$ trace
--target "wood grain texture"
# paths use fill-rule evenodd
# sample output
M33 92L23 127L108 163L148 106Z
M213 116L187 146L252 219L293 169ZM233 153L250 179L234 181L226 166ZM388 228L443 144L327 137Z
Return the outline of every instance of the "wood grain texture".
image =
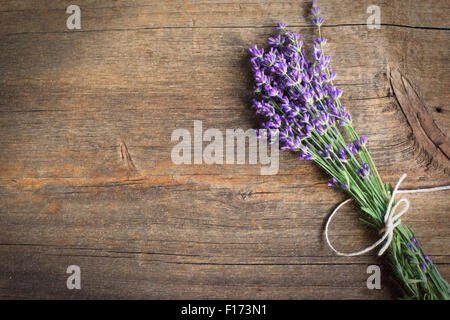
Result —
M257 43L262 45L278 20L287 22L308 41L314 38L307 16L309 1L131 1L77 0L82 12L82 30L67 31L65 5L62 1L30 1L9 0L0 2L0 217L0 298L108 298L181 299L201 298L252 299L393 299L397 293L383 268L381 290L366 289L366 266L384 262L371 254L349 258L336 256L324 245L323 226L330 211L346 195L325 188L326 176L311 163L298 161L296 154L282 153L278 175L261 176L259 165L174 165L171 160L171 132L181 127L193 131L193 120L203 120L203 128L251 128L256 124L249 109L251 84L247 48ZM369 148L385 182L395 183L403 171L409 175L402 188L422 188L449 184L448 131L450 127L449 9L447 1L408 1L320 0L327 22L324 32L329 41L328 48L338 80L358 132L369 137ZM412 227L445 278L450 279L449 195L445 192L409 195L412 206L404 220ZM333 222L332 239L341 250L358 250L377 237L357 221L358 213L350 208ZM66 267L72 263L82 267L82 290L66 290ZM367 30L367 6L380 4L383 22L380 30Z

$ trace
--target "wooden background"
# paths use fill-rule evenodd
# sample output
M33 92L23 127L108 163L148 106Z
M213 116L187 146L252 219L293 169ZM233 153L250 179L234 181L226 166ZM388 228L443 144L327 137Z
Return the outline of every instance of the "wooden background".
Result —
M281 153L279 174L261 177L259 165L174 165L170 159L172 130L183 128L193 131L193 120L203 120L203 128L252 128L255 124L250 108L251 84L247 48L256 43L262 45L280 20L288 24L309 42L314 36L307 16L310 1L168 1L120 0L34 1L2 0L0 4L0 298L108 298L183 299L212 298L241 299L389 299L398 296L386 270L382 268L382 290L366 289L366 266L384 262L373 254L348 258L335 256L324 243L323 228L328 214L345 195L324 186L328 178L310 162L300 162L295 154ZM402 188L419 188L450 184L449 165L450 146L447 134L450 127L449 6L448 0L341 0L321 0L326 20L324 32L329 41L327 48L358 133L369 136L369 148L384 180L394 184L404 171L409 175ZM445 278L450 279L449 195L447 191L408 196L413 206L404 219L414 230ZM357 221L357 214L351 207L335 221L331 238L341 250L357 250L374 241L377 237ZM81 7L82 29L74 32L66 29L66 7L72 3ZM66 267L72 264L81 266L82 290L66 289ZM367 6L381 6L382 29L367 30Z

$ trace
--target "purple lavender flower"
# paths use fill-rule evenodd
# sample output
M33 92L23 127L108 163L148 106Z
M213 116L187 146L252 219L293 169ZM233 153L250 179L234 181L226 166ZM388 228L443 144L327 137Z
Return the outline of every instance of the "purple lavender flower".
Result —
M314 160L314 158L311 154L310 148L302 146L298 149L300 149L300 160Z
M275 37L269 37L268 40L269 45L277 47L279 47L283 45L285 41L285 37L284 37L279 34ZM282 29L281 29L279 30L284 30Z
M355 139L353 143L354 143L354 145L358 151L361 151L363 147L367 142L367 138L363 136L361 136L360 139L361 140Z
M253 104L255 111L256 114L262 115L267 117L271 117L275 115L275 110L273 106L270 103L253 100Z
M426 271L426 265L422 262L420 262L420 265L423 271Z
M322 10L318 7L313 7L311 11L312 16L316 17L320 15L321 11Z
M325 45L327 43L327 39L324 37L321 37L317 38L317 39L313 41L313 43L315 47L318 46L320 47L320 45Z
M330 96L333 100L336 100L342 96L342 91L338 88L335 86L331 86L328 91L328 92Z
M360 169L356 169L356 171L361 179L365 179L372 175L372 173L368 164L363 162Z
M331 181L326 184L330 187L336 186L338 183L337 179L333 177L332 177Z
M353 155L357 153L357 150L353 144L349 144L348 147L348 149L351 155Z
M312 20L312 24L317 26L319 27L324 23L324 19L320 17L316 17Z
M338 126L346 125L346 119L350 118L344 107L336 104L335 100L342 96L342 91L334 85L327 85L336 75L325 71L328 66L330 57L323 55L321 47L328 41L323 37L316 38L314 53L316 61L312 62L307 59L300 36L294 32L287 32L284 24L278 24L279 34L268 39L269 47L267 51L256 46L249 49L255 82L255 87L254 91L257 96L253 103L256 113L268 118L261 126L266 129L279 129L281 133L280 138L280 149L285 150L301 151L301 159L314 159L314 150L300 150L299 146L308 146L312 142L303 140L316 134L320 136L330 135L330 140L334 142L334 135L331 131ZM322 156L328 159L345 161L346 155L341 152L337 157L331 150L323 151ZM318 16L320 10L316 8L312 14ZM357 152L354 147L352 152Z
M339 100L342 95L342 90L332 83L336 76L329 66L331 58L323 53L323 47L327 42L326 37L320 36L313 41L313 49L309 60L302 43L300 34L286 30L286 24L279 23L277 28L279 34L269 37L267 49L255 47L249 49L255 82L255 87L254 91L257 96L252 103L256 113L266 118L261 124L261 128L269 130L279 130L280 150L299 151L301 160L309 160L324 161L336 170L341 171L347 170L345 166L349 164L349 155L356 155L360 150L365 140L362 138L349 145L332 146L339 140L338 127L348 125L352 119ZM314 1L311 12L313 24L320 26L324 21L320 16L321 10ZM367 164L362 163L357 170L357 175L364 179L372 175ZM348 184L331 181L332 185L348 190ZM317 140L327 143L316 144Z
M415 238L413 237L412 236L411 241L414 245L417 249L418 248L418 244Z
M286 26L288 25L282 23L278 23L276 29L282 31L286 30Z
M264 53L264 49L262 48L263 49L258 49L256 45L255 46L249 49L249 51L254 57L258 58L262 58Z
M337 179L333 177L327 184L328 187L338 187L344 190L346 190L348 189L348 185L346 184L340 184L338 180Z
M362 145L366 145L367 143L367 138L365 136L361 136L360 139Z

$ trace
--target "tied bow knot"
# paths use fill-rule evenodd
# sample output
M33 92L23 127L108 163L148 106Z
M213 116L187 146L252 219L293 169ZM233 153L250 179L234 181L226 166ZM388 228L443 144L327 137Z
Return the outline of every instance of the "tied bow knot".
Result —
M332 250L339 255L344 256L355 256L364 254L376 248L385 240L384 244L381 248L378 253L379 256L383 255L384 253L389 247L392 241L395 228L400 225L401 222L400 217L408 211L410 204L409 200L405 198L401 199L392 207L396 194L402 192L398 190L399 186L406 177L406 174L403 174L397 183L391 195L390 199L384 218L385 227L379 231L384 235L372 245L360 251L348 253L344 253L337 250L331 245L328 234L329 225L333 217L343 205L344 205L353 199L348 199L341 203L331 214L326 224L325 233L327 243ZM397 213L398 208L402 204L404 204L403 208Z

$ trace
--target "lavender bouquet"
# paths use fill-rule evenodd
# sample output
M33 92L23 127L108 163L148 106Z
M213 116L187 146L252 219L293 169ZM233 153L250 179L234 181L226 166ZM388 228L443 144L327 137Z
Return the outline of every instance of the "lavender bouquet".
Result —
M268 38L269 50L255 46L249 50L252 56L251 61L255 82L253 106L256 113L264 119L258 132L267 134L270 139L279 139L281 150L288 150L300 153L300 160L312 160L331 176L331 180L327 185L344 190L357 202L362 211L361 220L378 231L386 233L375 245L385 242L380 254L387 250L387 258L406 299L450 299L450 287L442 277L431 260L423 252L420 245L411 229L400 223L399 217L401 213L394 216L390 213L395 210L401 201L395 203L394 197L398 187L394 188L382 182L366 146L367 139L357 134L352 126L351 116L340 101L342 92L334 83L336 76L330 66L330 57L324 54L324 46L328 40L321 35L321 27L324 21L320 15L321 11L314 0L311 11L313 23L318 28L318 38L314 40L312 52L307 56L300 35L286 30L286 25L278 24L278 36Z

